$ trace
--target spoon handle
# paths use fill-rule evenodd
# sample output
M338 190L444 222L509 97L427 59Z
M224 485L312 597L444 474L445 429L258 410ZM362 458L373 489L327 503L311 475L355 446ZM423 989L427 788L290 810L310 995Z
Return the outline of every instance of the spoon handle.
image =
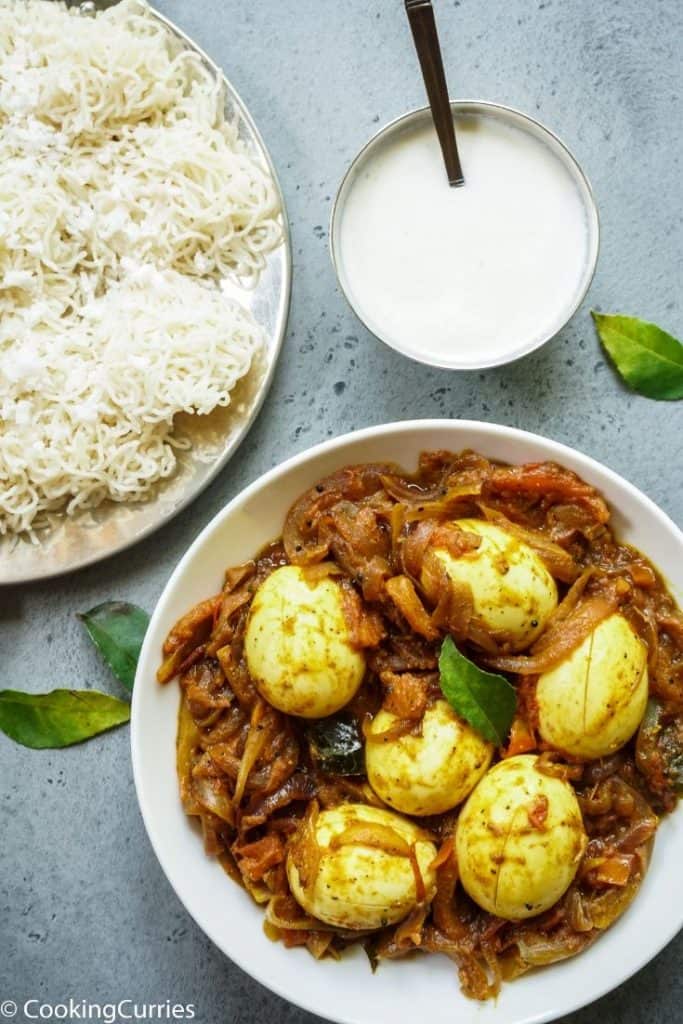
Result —
M453 118L443 66L440 47L431 0L405 0L405 5L432 113L434 123L441 147L450 186L459 186L465 183L458 152Z

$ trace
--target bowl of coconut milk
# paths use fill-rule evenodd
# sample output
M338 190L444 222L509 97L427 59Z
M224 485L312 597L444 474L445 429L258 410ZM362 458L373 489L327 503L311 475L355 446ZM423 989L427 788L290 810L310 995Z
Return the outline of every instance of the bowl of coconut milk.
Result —
M480 369L509 363L542 346L566 324L582 302L593 277L599 249L599 219L590 184L571 152L550 129L515 109L483 101L460 101L451 103L465 181L464 187L449 187L429 107L413 111L390 123L371 139L354 160L341 183L332 213L330 236L332 258L342 290L357 316L381 341L414 360L449 369Z

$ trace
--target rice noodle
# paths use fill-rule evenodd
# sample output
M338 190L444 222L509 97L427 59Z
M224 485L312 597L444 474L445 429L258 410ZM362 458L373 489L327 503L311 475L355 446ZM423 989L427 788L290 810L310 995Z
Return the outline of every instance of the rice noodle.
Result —
M251 315L227 295L226 279L252 286L281 237L277 192L267 169L254 160L239 137L239 123L225 119L223 86L212 71L139 0L125 0L92 19L53 0L0 0L0 393L0 534L33 531L43 525L46 511L92 509L107 498L117 501L141 500L176 468L176 451L189 443L174 433L174 416L181 411L203 414L230 403L230 391L248 371L264 337Z

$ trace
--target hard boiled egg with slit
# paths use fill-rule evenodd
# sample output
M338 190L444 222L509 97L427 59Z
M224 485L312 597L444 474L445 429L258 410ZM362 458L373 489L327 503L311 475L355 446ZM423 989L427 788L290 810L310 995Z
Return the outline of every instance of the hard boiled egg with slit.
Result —
M434 843L417 825L390 811L361 804L343 804L337 807L321 811L314 820L305 822L290 845L286 868L291 891L297 901L308 913L329 925L356 930L374 929L398 922L408 914L420 900L431 900L435 892L436 878L432 865L437 853Z
M273 706L286 713L307 718L321 718L333 714L349 702L358 690L365 672L364 654L352 645L350 628L344 613L342 588L333 575L325 574L325 566L316 566L314 573L296 565L277 568L258 588L251 604L245 636L245 655L249 672L260 694Z
M487 630L505 640L510 650L521 650L529 646L544 628L558 601L557 587L552 576L540 558L529 545L501 527L484 520L471 518L457 520L453 525L480 538L478 547L456 556L444 547L436 546L429 549L440 562L448 577L453 583L466 585L472 593L473 612ZM422 582L428 594L433 587L429 572L423 569ZM432 600L439 596L431 593Z
M455 806L465 798L489 767L494 747L488 743L457 714L445 700L438 700L426 710L418 731L391 738L390 731L399 720L387 710L381 709L371 722L366 739L366 773L371 786L380 798L398 811L417 816L439 814Z
M461 881L468 894L481 907L490 913L509 920L522 920L547 910L559 900L573 880L587 844L587 839L577 798L569 782L540 771L536 755L519 755L499 762L484 777L473 791L459 816L456 828L456 854Z
M593 759L609 756L626 743L636 731L644 715L648 697L647 647L623 615L616 613L601 622L581 644L561 663L539 677L536 692L540 736L551 746L578 758Z

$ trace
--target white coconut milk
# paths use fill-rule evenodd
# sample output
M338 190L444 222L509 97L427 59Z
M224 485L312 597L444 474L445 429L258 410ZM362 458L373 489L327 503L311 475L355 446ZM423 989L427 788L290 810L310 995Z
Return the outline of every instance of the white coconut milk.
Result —
M349 184L338 222L337 259L340 279L354 307L371 330L404 353L444 365L483 366L505 361L555 333L568 318L588 278L589 234L585 201L571 172L550 146L536 136L494 115L465 114L457 116L456 131L466 185L454 189L448 185L438 142L431 121L399 131L364 157Z

